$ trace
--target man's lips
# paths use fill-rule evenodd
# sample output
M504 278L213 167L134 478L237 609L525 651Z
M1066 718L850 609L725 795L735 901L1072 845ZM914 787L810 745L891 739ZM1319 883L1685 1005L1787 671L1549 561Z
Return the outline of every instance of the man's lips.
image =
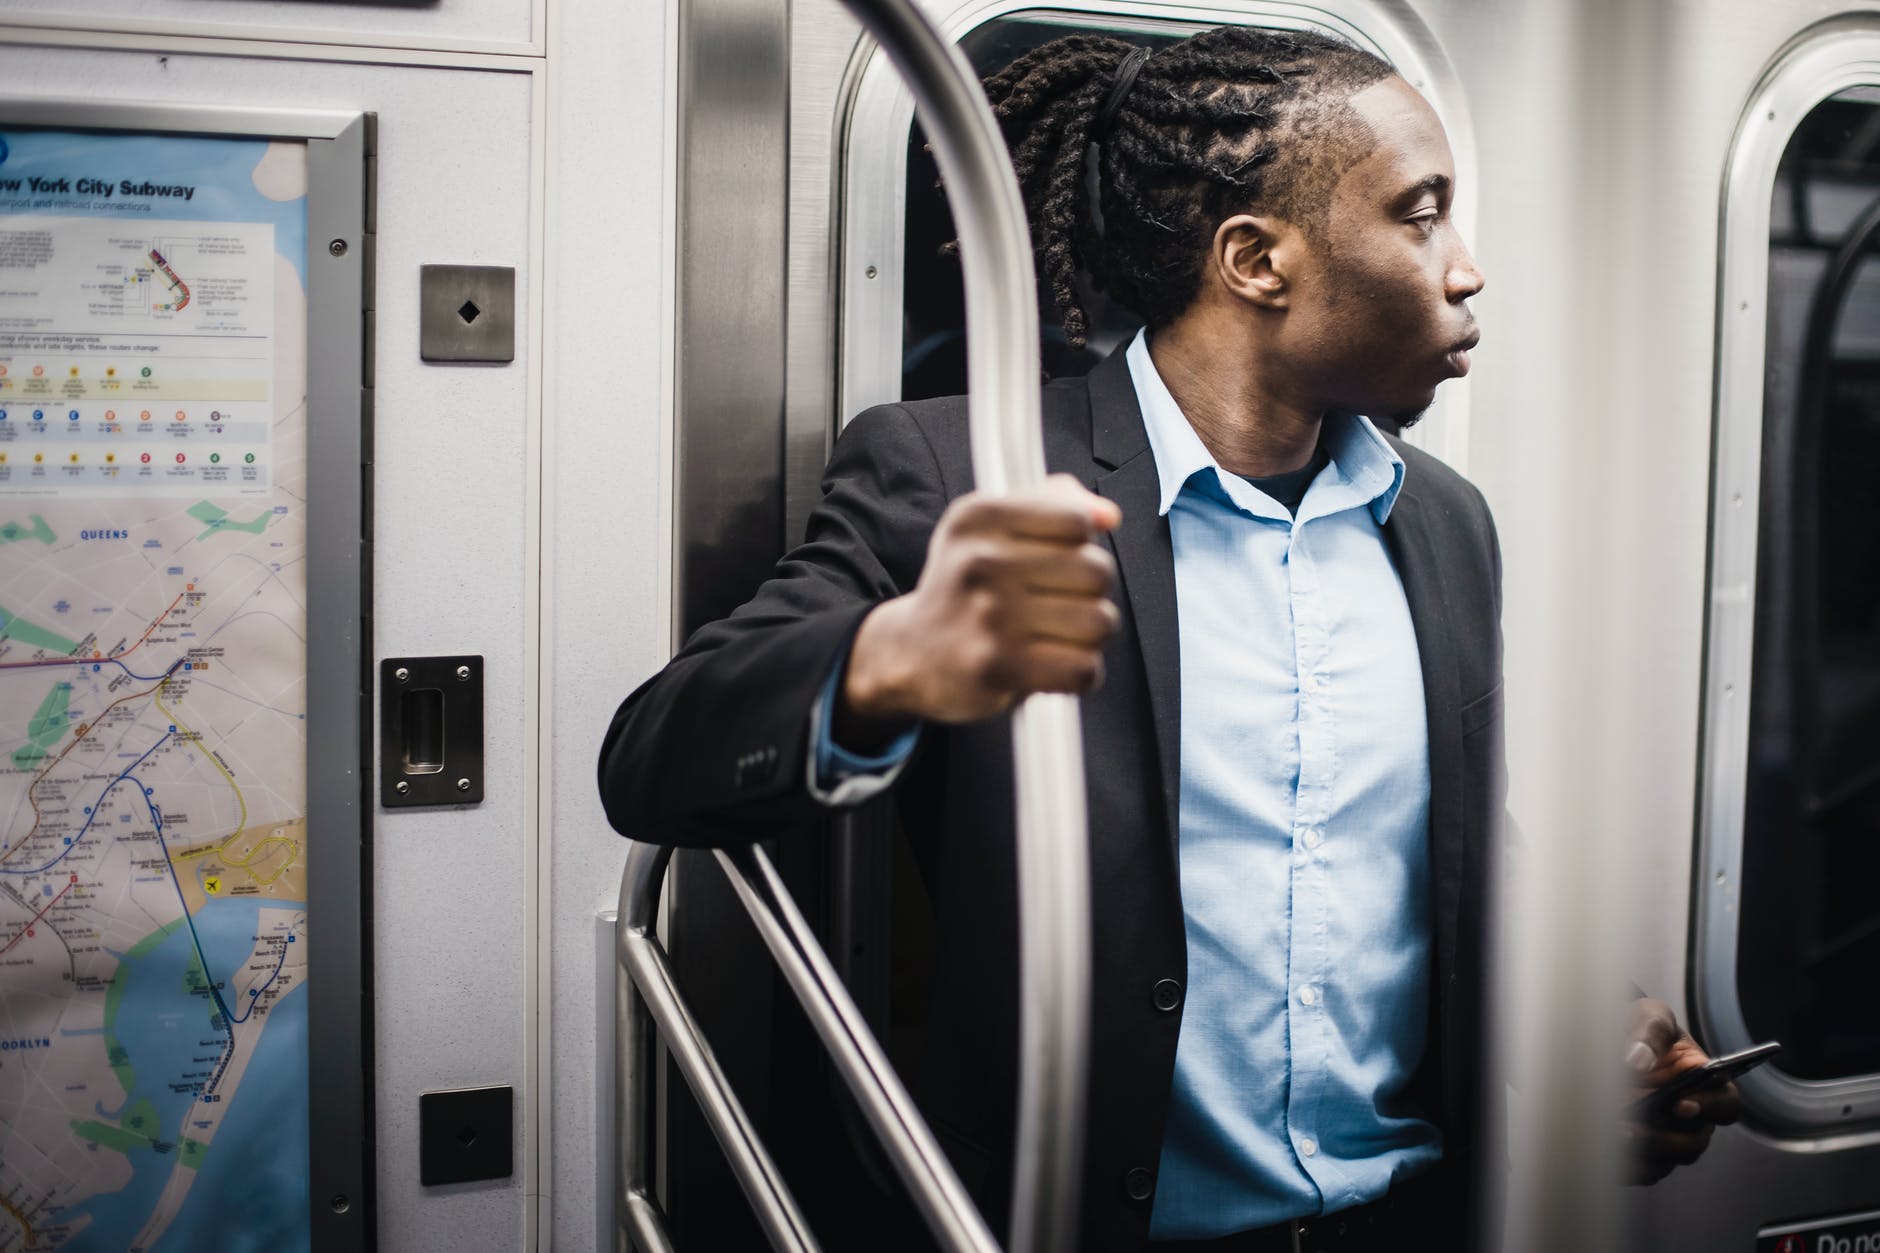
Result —
M1445 359L1454 375L1460 377L1467 374L1471 365L1470 351L1480 340L1479 332L1474 332L1459 341L1446 355Z

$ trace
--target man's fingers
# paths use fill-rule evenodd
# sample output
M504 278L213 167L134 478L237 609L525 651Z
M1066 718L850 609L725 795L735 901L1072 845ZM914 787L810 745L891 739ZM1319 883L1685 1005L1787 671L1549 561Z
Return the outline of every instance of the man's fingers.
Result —
M1632 1121L1623 1121L1618 1126L1619 1138L1625 1149L1625 1176L1628 1183L1635 1185L1648 1185L1656 1183L1675 1169L1675 1163L1665 1159L1656 1151L1652 1133L1644 1124Z
M1026 605L1025 619L1029 634L1040 640L1049 640L1092 648L1101 646L1116 630L1119 615L1114 604L1106 598L1045 594L1028 597Z
M1735 1084L1729 1083L1715 1089L1706 1089L1692 1094L1688 1100L1697 1107L1693 1116L1712 1124L1727 1125L1735 1123L1740 1115L1740 1094Z
M1715 1129L1707 1123L1693 1130L1658 1130L1649 1138L1655 1142L1652 1150L1663 1158L1681 1165L1690 1165L1696 1162L1706 1149Z
M1086 490L1069 475L1057 475L1040 488L1003 497L986 496L975 493L959 498L949 509L953 529L963 533L997 532L1013 537L1064 543L1082 543L1101 531L1113 529L1120 521L1120 509L1113 503Z
M1091 528L1087 513L1065 500L1026 496L992 497L973 493L955 500L943 517L943 525L954 534L961 536L987 535L1038 540L1061 544L1079 544L1091 538Z
M1100 685L1103 675L1101 654L1092 649L1050 640L1037 640L1023 646L996 663L989 677L993 684L1021 695L1039 692L1082 694Z
M1043 490L1081 509L1095 530L1101 532L1113 530L1121 522L1121 509L1114 502L1090 492L1072 474L1058 473L1048 477Z
M1088 649L1051 641L1041 641L1028 647L1028 668L1032 676L1031 691L1080 694L1092 691L1101 684L1104 672L1101 654Z
M1635 1160L1648 1167L1670 1164L1691 1165L1702 1156L1714 1132L1714 1127L1708 1123L1689 1128L1683 1128L1629 1123L1622 1126L1625 1136L1631 1144Z
M1107 598L1115 583L1115 562L1106 549L1095 543L1085 543L1076 547L1023 541L1013 543L1008 550L1011 574L1018 583L1030 591Z
M1088 511L1059 493L1050 496L1032 494L1003 497L967 496L955 502L952 523L955 530L965 534L992 534L1064 544L1079 544L1091 538L1093 530Z

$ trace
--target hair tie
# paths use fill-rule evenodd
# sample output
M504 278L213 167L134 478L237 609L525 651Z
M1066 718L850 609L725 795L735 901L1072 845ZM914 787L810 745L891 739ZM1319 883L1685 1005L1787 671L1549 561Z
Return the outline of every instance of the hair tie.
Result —
M1098 112L1091 131L1091 142L1100 143L1107 137L1114 120L1150 53L1148 47L1136 46L1130 51L1118 66L1110 92Z

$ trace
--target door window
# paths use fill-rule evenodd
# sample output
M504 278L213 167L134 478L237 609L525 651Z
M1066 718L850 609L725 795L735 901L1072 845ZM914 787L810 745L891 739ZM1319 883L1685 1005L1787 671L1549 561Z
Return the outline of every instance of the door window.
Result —
M1858 87L1824 100L1807 113L1782 153L1771 198L1762 459L1743 840L1738 990L1751 1036L1783 1041L1782 1069L1799 1079L1826 1080L1880 1072L1880 997L1859 994L1880 967L1880 607L1880 92Z

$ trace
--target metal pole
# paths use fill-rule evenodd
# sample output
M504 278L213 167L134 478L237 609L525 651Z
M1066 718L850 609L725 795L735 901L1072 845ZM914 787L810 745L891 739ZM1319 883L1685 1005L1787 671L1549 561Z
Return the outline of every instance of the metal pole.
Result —
M1076 700L1064 696L1033 696L1014 713L1020 918L1020 1067L1011 1248L1018 1253L1056 1253L1074 1248L1079 1197L1090 1015L1090 901L1082 747ZM1021 197L1001 135L971 66L910 0L845 0L846 5L884 49L911 87L924 129L933 145L958 229L965 281L970 433L976 486L982 491L1004 493L1037 485L1044 477L1034 265Z

